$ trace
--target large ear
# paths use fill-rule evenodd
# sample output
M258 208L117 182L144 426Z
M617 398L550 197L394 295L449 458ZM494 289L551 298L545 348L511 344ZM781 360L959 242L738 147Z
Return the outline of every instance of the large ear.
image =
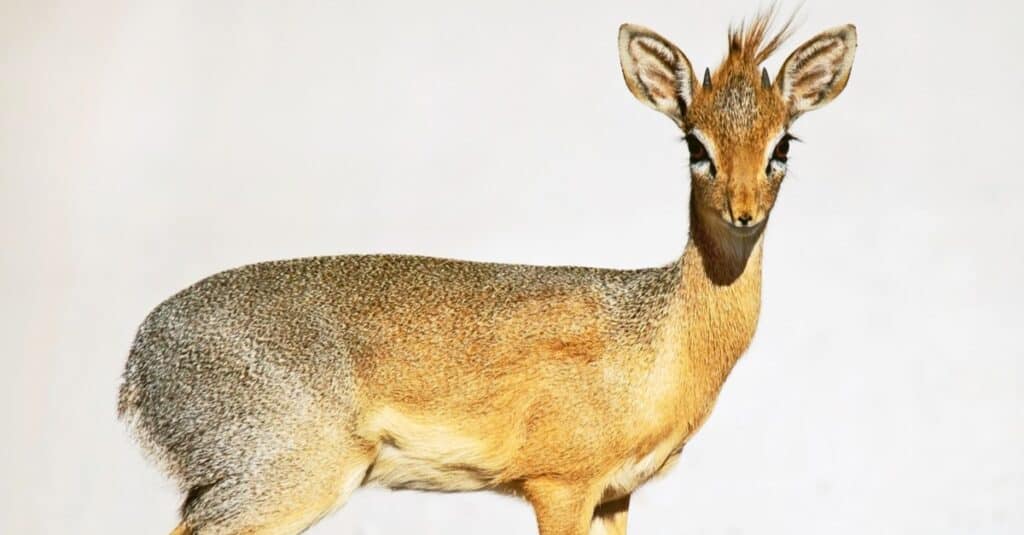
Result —
M845 87L849 78L857 45L856 28L852 25L845 25L828 30L814 37L802 45L789 56L782 66L776 78L775 86L779 88L782 97L789 107L790 121L803 113L823 106L836 97Z
M696 82L690 63L683 53L672 43L647 28L630 24L624 24L620 27L618 41L621 67L626 84L634 96L640 101L672 118L678 125L682 126L686 110L692 100Z

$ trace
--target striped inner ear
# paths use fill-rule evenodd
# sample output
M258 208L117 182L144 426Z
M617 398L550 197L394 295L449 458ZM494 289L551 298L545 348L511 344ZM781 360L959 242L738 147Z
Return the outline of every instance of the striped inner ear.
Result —
M620 60L627 85L635 96L644 103L668 115L677 122L681 122L692 99L693 82L689 64L682 52L665 39L646 29L625 24L620 32Z
M825 32L810 40L795 51L786 60L777 78L777 84L781 91L783 99L789 102L791 116L795 117L802 113L825 105L840 93L848 81L856 47L856 33L852 26L847 26Z

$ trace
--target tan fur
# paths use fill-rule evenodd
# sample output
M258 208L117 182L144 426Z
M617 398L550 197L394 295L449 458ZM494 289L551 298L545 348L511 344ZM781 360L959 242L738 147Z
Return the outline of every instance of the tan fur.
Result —
M172 531L170 535L191 535L193 531L183 523L181 523Z
M636 97L673 118L688 135L700 135L718 172L712 177L709 163L691 166L690 238L679 261L660 268L624 271L569 267L514 266L403 256L356 256L306 259L247 266L208 278L160 305L142 325L128 361L119 407L145 444L188 492L177 534L298 533L344 503L357 486L376 483L390 488L453 491L488 489L524 496L533 506L542 535L625 534L630 494L672 464L710 413L723 383L753 336L759 315L763 232L785 170L765 171L775 142L808 102L817 106L843 89L852 59L831 48L856 39L836 29L822 43L805 45L778 83L765 88L757 64L781 43L783 33L767 38L768 20L758 18L748 29L731 34L729 55L712 76L710 89L697 84L685 55L662 37L638 26L623 25L619 41L625 80ZM809 85L816 78L805 71L829 67L848 70L829 75L830 84ZM807 100L816 86L821 100Z

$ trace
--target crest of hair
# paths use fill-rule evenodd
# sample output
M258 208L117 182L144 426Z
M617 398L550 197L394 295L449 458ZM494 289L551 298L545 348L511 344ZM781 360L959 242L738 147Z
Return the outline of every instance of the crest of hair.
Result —
M774 31L769 38L769 32L775 24L778 12L777 5L773 5L767 9L760 12L750 21L741 21L738 26L730 26L728 33L729 49L729 58L734 58L757 65L763 62L783 44L792 34L795 29L794 25L795 11L788 17L778 30Z

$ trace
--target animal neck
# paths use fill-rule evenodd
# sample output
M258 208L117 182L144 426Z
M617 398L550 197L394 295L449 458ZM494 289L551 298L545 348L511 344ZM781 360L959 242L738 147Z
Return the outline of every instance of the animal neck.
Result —
M760 306L763 224L751 235L738 235L716 215L701 214L691 196L690 219L690 238L681 259L677 314L673 322L677 330L678 354L681 358L682 387L691 397L683 402L690 405L683 410L709 410L726 377L751 341L756 327Z

